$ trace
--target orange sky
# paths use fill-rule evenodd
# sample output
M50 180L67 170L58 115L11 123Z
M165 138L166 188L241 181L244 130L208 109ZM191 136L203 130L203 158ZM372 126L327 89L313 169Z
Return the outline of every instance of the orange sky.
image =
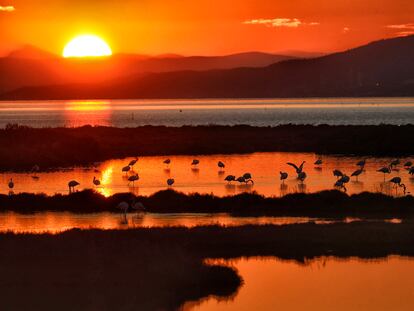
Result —
M77 34L90 33L102 36L110 45L115 52L154 54L175 53L187 55L202 54L207 55L256 50L272 52L291 50L329 52L353 47L373 40L414 32L414 0L408 0L252 0L123 0L87 0L0 0L0 55L22 44L30 44L60 54L65 44Z

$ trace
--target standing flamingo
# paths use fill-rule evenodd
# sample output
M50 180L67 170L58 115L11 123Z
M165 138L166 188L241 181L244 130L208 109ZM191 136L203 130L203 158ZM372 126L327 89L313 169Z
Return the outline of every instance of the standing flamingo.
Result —
M280 179L284 185L284 181L288 178L288 173L280 171Z
M93 180L93 184L96 186L100 186L101 183L99 179L97 179L94 175Z
M412 161L407 161L404 165L405 168L408 169L411 167L412 167L413 164Z
M167 179L167 184L170 188L175 182L175 180L171 178L169 179Z
M217 166L218 164L219 169L221 170L225 168L225 165L222 161L218 161Z
M132 169L133 167L136 163L137 163L138 159L136 156L134 159L129 162L128 167L129 165Z
M403 188L404 196L406 193L406 188L405 184L401 183L402 181L400 177L393 177L390 181L392 184L393 182L395 189L396 187L396 191L397 193L397 188L398 186Z
M228 182L228 183L232 183L231 182L236 180L236 177L233 175L228 175L224 180Z
M193 159L192 163L190 164L196 166L197 165L201 162L197 159Z
M139 176L140 175L136 174L131 176L128 178L128 185L131 181L132 183L134 188L134 182L139 180Z
M298 180L300 180L303 185L304 181L307 177L307 176L306 172L300 172L298 175Z
M323 162L321 158L318 158L314 163L314 165L319 166L320 166L324 163Z
M79 185L81 185L75 180L73 180L69 182L68 185L69 189L69 193L71 193L75 191L75 187Z
M355 176L357 181L358 181L358 177L361 173L362 175L363 170L363 166L361 167L357 170L352 173L351 176Z
M385 174L390 174L391 172L391 167L389 166L387 167L383 167L377 170L377 172L382 172L384 175L384 183L385 181Z
M14 187L14 183L12 178L11 177L8 183L8 186L11 191Z
M398 159L396 159L392 161L389 166L390 168L391 169L392 169L399 165L400 164L400 160Z
M127 174L131 169L132 168L128 165L129 166L126 166L122 168L122 172L125 172L126 176Z
M356 163L356 165L363 169L365 166L366 162L365 158L364 160L361 160Z
M414 175L414 167L411 167L409 170L409 174L412 175Z
M171 161L169 158L167 160L166 158L163 162L164 164L169 165L170 165Z

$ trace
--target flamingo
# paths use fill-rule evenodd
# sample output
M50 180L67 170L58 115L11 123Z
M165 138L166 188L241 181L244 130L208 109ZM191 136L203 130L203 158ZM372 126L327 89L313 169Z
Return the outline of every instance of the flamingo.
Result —
M235 180L238 181L240 183L246 183L246 181L244 177L242 176L239 177Z
M167 179L167 184L168 186L172 186L174 184L175 180L171 178L169 179Z
M334 171L333 169L333 175L338 179L344 175L340 170L335 169Z
M280 171L280 179L282 182L283 184L284 182L288 177L288 173Z
M163 161L163 163L167 165L168 165L172 162L171 161L169 158Z
M122 168L122 172L125 172L126 176L128 172L129 172L131 168L128 164L128 166L126 166Z
M377 170L377 172L382 172L384 175L384 182L385 180L385 174L390 174L391 172L391 168L390 166L388 167L383 167Z
M101 183L99 179L97 179L94 175L93 179L93 183L95 186L99 186Z
M201 162L197 159L193 159L192 163L190 164L193 165L197 165Z
M347 190L343 181L337 180L335 184L334 183L334 187L340 188L344 190L344 192L347 192Z
M352 173L351 176L355 176L357 181L358 181L358 177L363 171L363 166L360 167L360 168Z
M396 159L392 161L389 166L390 166L391 169L400 164L400 160L398 159Z
M307 161L303 161L300 166L296 166L294 163L288 162L287 165L292 166L295 170L298 175L303 171L303 167L306 162Z
M11 191L14 187L14 183L12 178L10 178L8 185L8 186Z
M298 180L300 180L303 185L305 178L306 180L307 175L306 172L300 172L298 175Z
M75 191L75 187L79 185L81 185L75 180L71 180L68 184L69 189L69 193L71 193Z
M402 181L400 177L394 177L389 181L394 184L395 189L396 187L396 192L398 186L403 188L404 196L406 193L406 188L405 184L401 183Z
M228 182L228 183L232 183L231 182L236 180L236 177L233 175L228 175L224 180Z
M131 160L128 165L129 166L133 168L133 166L137 163L138 159L136 156L135 159Z
M139 176L140 175L137 174L133 175L128 178L128 185L131 181L133 184L134 187L134 182L139 180Z
M366 163L366 162L365 158L364 160L361 160L356 163L356 165L360 167L360 168L364 168Z
M217 164L220 170L225 168L225 164L221 161L217 161L219 162Z
M412 175L414 175L414 167L411 167L409 170L409 174Z
M350 181L350 177L345 174L337 181L344 183L343 184L349 183L348 182Z
M404 165L405 168L408 169L411 167L412 167L413 163L411 161L407 161Z
M318 158L314 163L314 165L319 166L323 164L323 162L321 158Z
M246 173L242 175L244 176L242 177L246 180L246 184L247 182L251 182L253 185L254 183L252 179L252 175L250 173Z

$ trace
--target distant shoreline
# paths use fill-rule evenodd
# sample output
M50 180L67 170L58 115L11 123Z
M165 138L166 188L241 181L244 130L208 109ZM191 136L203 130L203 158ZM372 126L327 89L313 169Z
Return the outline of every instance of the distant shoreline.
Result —
M110 159L140 156L173 155L244 154L248 153L284 151L289 152L311 152L319 154L336 154L360 156L414 156L414 145L410 143L414 134L414 125L382 125L374 126L284 125L273 127L256 127L243 125L235 126L184 126L180 127L146 126L131 128L97 127L86 126L78 128L32 128L10 124L6 129L0 129L0 171L29 171L34 165L38 165L42 171L77 166L87 166Z

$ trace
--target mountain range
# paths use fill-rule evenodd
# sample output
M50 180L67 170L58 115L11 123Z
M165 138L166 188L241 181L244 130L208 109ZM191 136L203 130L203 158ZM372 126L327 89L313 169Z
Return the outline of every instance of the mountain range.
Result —
M298 97L385 96L414 96L414 35L377 41L346 51L309 59L299 59L286 56L252 53L210 58L185 58L181 57L141 58L137 56L116 56L102 65L102 63L75 61L66 63L71 70L77 69L80 76L86 66L107 77L103 72L111 70L110 66L117 68L126 68L116 74L110 75L110 79L92 80L73 79L69 81L72 77L67 75L68 82L64 83L54 80L50 71L45 72L38 63L30 68L22 65L26 60L14 58L14 66L20 66L19 74L12 70L15 78L22 74L26 80L25 71L31 78L41 75L43 84L28 84L12 89L4 87L4 75L2 74L1 88L2 92L1 99L87 99L118 98L122 99L143 98L253 98ZM4 68L0 59L0 71ZM55 61L61 63L61 58Z

